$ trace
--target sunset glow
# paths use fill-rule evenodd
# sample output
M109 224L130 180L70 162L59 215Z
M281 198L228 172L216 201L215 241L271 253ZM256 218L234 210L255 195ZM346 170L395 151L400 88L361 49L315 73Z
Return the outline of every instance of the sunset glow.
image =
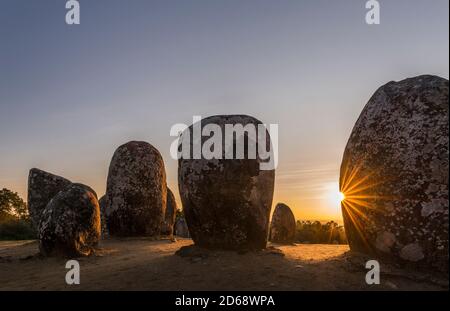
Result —
M337 182L336 183L332 183L326 186L326 194L328 202L330 205L330 209L336 210L340 210L340 205L342 200L343 201L345 197L345 195L341 192L339 190L339 186Z

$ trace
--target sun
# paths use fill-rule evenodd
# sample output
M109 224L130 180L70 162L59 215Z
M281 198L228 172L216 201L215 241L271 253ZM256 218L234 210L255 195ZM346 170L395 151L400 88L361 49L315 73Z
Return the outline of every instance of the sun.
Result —
M340 209L341 202L345 199L345 197L344 193L340 192L339 188L339 184L337 182L335 183L331 183L326 186L326 190L325 190L328 203L334 208L336 208Z

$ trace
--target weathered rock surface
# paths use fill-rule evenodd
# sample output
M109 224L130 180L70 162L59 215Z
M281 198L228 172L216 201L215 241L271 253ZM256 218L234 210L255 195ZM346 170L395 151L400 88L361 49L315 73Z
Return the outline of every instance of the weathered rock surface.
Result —
M131 141L119 147L114 154L109 169L106 193L106 215L109 234L119 236L159 236L162 222L165 213L167 192L166 187L166 177L163 159L158 150L146 142Z
M366 105L353 129L345 150L341 167L340 187L346 198L342 204L345 228L351 249L404 263L414 263L415 266L433 270L448 271L448 217L449 123L448 80L434 76L419 76L398 82L391 82L378 89Z
M43 211L52 198L61 191L67 188L71 183L70 181L62 177L40 170L36 168L32 168L29 172L28 183L28 197L27 199L29 212L32 222L36 229L38 228Z
M290 208L286 205L282 203L278 203L275 208L272 218L270 229L270 241L277 243L284 243L286 244L293 243L295 239L296 229L296 225L295 218Z
M232 144L228 145L222 144L220 150L223 156L210 159L202 157L198 159L188 159L182 157L179 161L178 177L181 198L186 219L190 233L196 245L201 247L239 250L240 249L260 249L266 247L270 212L273 194L275 170L260 170L260 163L263 162L258 155L255 160L247 157L247 151L250 150L251 144L246 143L246 153L244 159L226 159L225 154L241 140L255 142L248 139L248 135L242 135L235 135ZM253 117L242 115L231 115L229 116L212 116L201 121L201 127L217 125L225 137L225 124L246 126L251 125L257 126L262 123ZM270 150L270 138L267 133L266 140L266 150ZM190 144L190 151L195 150L192 138ZM193 132L193 125L182 134L186 135L188 131ZM207 141L209 137L202 137L202 145Z
M181 217L176 220L174 228L175 234L175 235L180 237L189 238L191 237L189 231L185 218L184 218Z
M165 215L162 225L161 232L161 234L165 235L172 236L174 231L175 217L176 217L177 205L174 194L172 192L168 187L167 190L167 201Z
M83 256L91 254L100 239L101 230L100 225L100 210L96 194L89 187L79 184L72 184L64 190L59 192L48 204L44 210L42 216L39 226L39 248L41 253L46 256L57 255L62 255L72 257Z

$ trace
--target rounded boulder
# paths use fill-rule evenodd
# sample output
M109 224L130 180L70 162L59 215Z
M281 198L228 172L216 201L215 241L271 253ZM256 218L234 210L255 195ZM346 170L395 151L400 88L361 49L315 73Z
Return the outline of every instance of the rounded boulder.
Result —
M449 193L448 185L449 143L449 123L448 80L434 76L419 76L398 82L390 82L378 89L366 105L354 127L344 152L340 173L340 188L346 197L341 203L346 233L351 249L360 252L371 254L401 263L408 263L426 269L448 271L448 221Z
M162 157L158 150L147 142L131 141L119 147L115 152L110 164L107 182L105 213L108 225L108 230L110 235L122 236L156 236L160 235L161 225L165 213L167 192L166 185L166 176L164 164Z
M64 190L59 192L48 204L43 212L38 231L39 237L39 248L41 253L45 256L60 255L74 257L90 255L99 241L101 233L100 222L100 210L96 194L89 187L79 184L72 184Z
M275 169L261 169L263 163L268 162L260 157L255 131L263 134L261 141L266 150L271 150L271 144L269 134L260 121L252 117L243 115L222 115L209 117L194 124L182 133L181 146L182 157L179 161L178 176L178 181L183 208L190 233L196 245L201 247L236 250L247 249L261 249L266 247L270 212L274 187ZM210 136L195 137L195 132L209 132ZM186 147L191 151L192 156L187 157ZM195 154L196 150L202 150L201 156Z
M270 241L272 242L286 244L293 243L295 239L296 229L296 224L294 215L291 210L288 206L282 203L278 203L275 208L272 218L270 229Z

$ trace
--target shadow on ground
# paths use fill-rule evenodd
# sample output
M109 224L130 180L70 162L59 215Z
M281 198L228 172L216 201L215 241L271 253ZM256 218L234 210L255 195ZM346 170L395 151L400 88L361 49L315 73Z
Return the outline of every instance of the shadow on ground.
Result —
M263 251L241 253L226 251L190 250L175 254L181 248L193 244L191 239L177 239L176 243L168 239L154 240L143 238L111 239L102 241L99 249L94 256L78 258L81 268L81 284L69 286L65 282L65 264L68 259L58 258L43 258L38 255L37 241L15 242L0 242L0 290L239 290L443 290L448 289L448 279L440 279L435 276L422 274L387 265L381 265L381 285L367 285L364 278L367 271L364 266L367 259L350 253L347 245L300 244L283 246L273 244Z

